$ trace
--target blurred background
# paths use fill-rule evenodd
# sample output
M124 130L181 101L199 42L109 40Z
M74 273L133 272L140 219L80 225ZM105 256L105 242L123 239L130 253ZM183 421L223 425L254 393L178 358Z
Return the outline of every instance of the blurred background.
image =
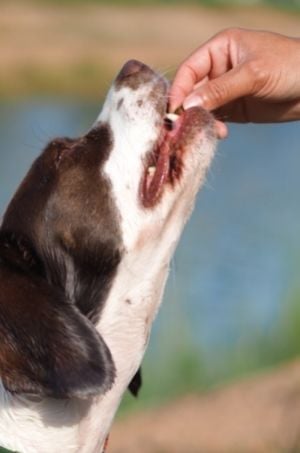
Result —
M194 214L185 231L172 264L163 306L157 319L143 367L144 384L139 398L125 397L111 441L111 453L129 453L292 452L300 451L300 368L297 361L300 348L300 208L299 204L300 182L300 123L276 125L231 125L229 138L221 143L205 186L199 196ZM157 1L44 0L28 1L0 0L0 141L0 215L32 161L51 138L60 135L78 136L91 126L99 111L105 94L117 72L125 61L131 58L139 59L157 69L171 79L178 65L192 50L221 29L234 26L271 30L294 36L300 36L300 0L239 0Z

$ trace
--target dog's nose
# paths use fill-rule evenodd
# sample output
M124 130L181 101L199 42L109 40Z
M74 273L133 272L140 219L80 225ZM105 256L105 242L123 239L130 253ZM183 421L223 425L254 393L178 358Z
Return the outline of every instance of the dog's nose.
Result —
M141 71L145 68L146 68L146 65L136 60L129 60L123 67L120 72L118 76L118 78L122 79L137 73Z
M116 85L125 85L129 86L134 89L138 87L142 83L144 83L153 78L154 74L153 70L146 65L136 60L129 60L123 67L119 73L116 79Z

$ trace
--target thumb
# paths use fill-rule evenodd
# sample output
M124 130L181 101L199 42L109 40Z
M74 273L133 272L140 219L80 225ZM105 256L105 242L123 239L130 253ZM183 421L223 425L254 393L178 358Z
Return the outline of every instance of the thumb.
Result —
M250 65L243 64L236 67L217 78L209 80L208 82L202 85L185 99L182 106L186 109L197 106L200 106L208 110L215 110L239 98L255 93L259 88L257 82L262 81L256 79Z

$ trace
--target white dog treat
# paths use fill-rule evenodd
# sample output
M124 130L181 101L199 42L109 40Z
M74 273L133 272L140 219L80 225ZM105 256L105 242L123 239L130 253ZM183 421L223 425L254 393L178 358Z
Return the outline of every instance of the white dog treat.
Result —
M174 113L167 113L165 116L165 118L172 122L175 122L179 117L180 116Z
M151 176L153 176L156 170L156 167L154 166L152 166L148 168L148 174Z

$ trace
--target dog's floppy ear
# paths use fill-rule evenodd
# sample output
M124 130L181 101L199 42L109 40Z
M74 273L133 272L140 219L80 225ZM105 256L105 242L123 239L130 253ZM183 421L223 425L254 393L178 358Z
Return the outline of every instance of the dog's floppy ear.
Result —
M89 320L72 304L66 301L60 291L48 285L47 281L35 272L31 272L22 268L13 266L0 258L0 377L5 387L9 391L51 396L57 398L82 397L105 392L111 388L114 380L115 370L110 351ZM33 265L29 259L29 265Z

